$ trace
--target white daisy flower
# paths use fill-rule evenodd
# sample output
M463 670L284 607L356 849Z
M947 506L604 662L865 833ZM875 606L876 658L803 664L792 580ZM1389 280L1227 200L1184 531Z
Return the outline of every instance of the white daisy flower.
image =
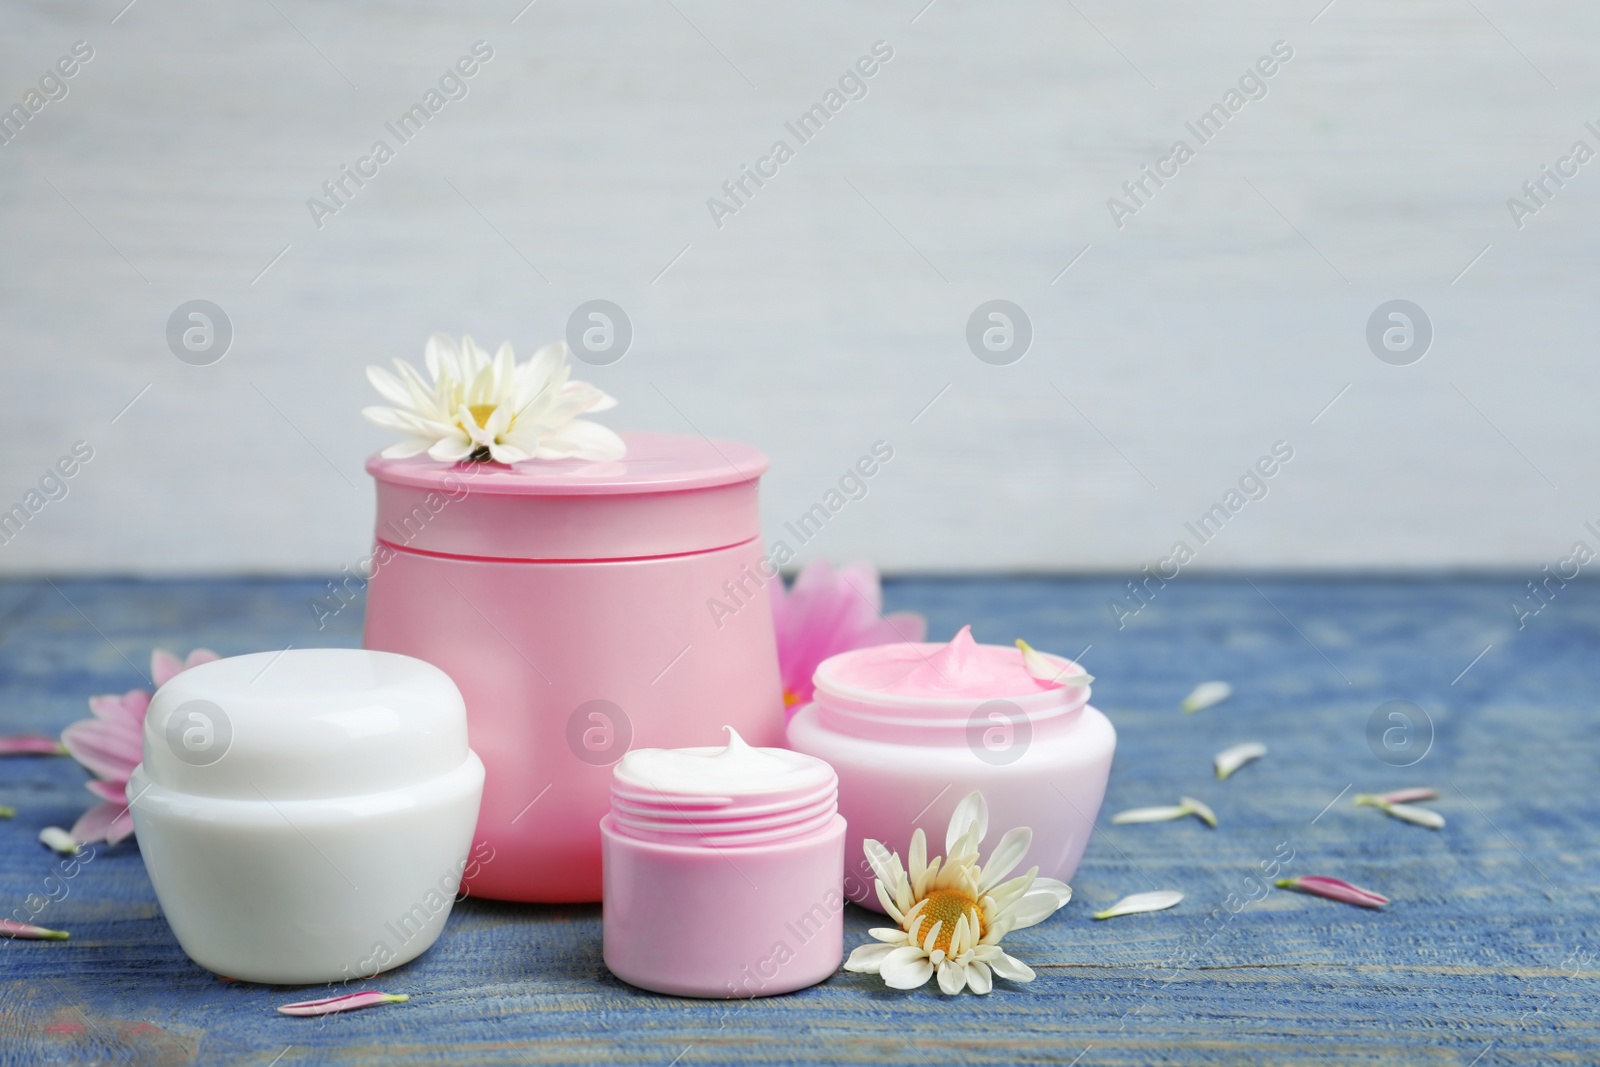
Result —
M988 813L981 792L973 792L959 803L947 828L946 857L927 860L925 835L919 827L913 834L909 853L910 871L877 840L864 841L864 852L875 873L878 899L898 927L869 930L878 943L856 947L845 965L846 971L880 974L889 988L917 989L936 974L940 991L953 996L968 988L979 995L991 992L993 975L1024 983L1036 977L1030 967L1003 951L999 943L1007 933L1042 922L1071 899L1071 887L1055 879L1037 878L1037 866L1008 881L1001 882L1021 861L1031 844L1031 829L1024 827L1007 831L982 867L978 863L978 845L987 833Z
M502 343L492 358L467 335L459 344L442 333L434 333L425 346L425 363L433 382L429 384L411 364L395 359L398 376L373 365L366 368L370 383L392 405L363 408L363 416L379 426L405 434L408 438L383 450L386 458L404 458L425 452L437 461L488 460L510 464L532 459L578 458L593 461L619 460L625 454L625 444L614 431L576 416L613 408L617 401L589 383L570 381L565 341L544 346L526 363L517 364L510 343Z

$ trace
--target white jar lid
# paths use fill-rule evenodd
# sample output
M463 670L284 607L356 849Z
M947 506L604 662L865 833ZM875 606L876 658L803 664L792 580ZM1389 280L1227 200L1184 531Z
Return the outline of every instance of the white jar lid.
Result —
M143 771L153 785L195 796L261 801L332 798L392 790L430 780L458 769L468 757L464 700L454 682L439 668L410 656L359 649L291 649L222 659L187 669L159 689L149 705L143 733Z

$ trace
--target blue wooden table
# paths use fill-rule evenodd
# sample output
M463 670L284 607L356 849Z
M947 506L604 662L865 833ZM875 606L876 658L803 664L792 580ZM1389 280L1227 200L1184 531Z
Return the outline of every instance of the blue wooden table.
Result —
M703 1003L641 993L614 980L601 963L598 906L535 907L466 900L431 952L372 984L413 997L409 1003L319 1019L284 1018L275 1006L324 993L222 982L186 960L163 921L134 844L99 850L36 920L72 931L70 942L0 942L0 1063L276 1064L380 1062L390 1064L702 1063L1470 1064L1600 1062L1597 822L1600 818L1600 586L1574 582L1521 627L1507 605L1527 576L1444 579L1289 579L1259 576L1173 581L1119 631L1105 602L1124 597L1122 579L911 580L888 583L889 606L924 611L937 638L970 621L979 638L1078 653L1096 676L1095 697L1121 737L1105 809L1065 910L1007 942L1040 976L1029 986L999 982L987 998L887 991L873 977L842 974L797 995L750 1002ZM0 732L55 732L86 713L85 696L140 686L151 648L207 645L222 653L359 642L359 613L346 610L319 633L306 603L324 590L320 581L233 581L17 581L0 584ZM41 826L68 825L92 799L70 759L0 759L0 801L19 813L0 825L0 899L8 913L41 890L57 860L34 840ZM1394 903L1377 913L1277 889L1251 902L1261 862L1292 849L1289 874L1334 874L1387 894ZM1414 785L1437 786L1448 825L1436 833L1352 804L1354 793ZM1368 724L1389 700L1409 701L1417 728L1432 724L1431 747L1409 768ZM1111 811L1173 801L1182 793L1205 799L1222 821L1111 827ZM1089 915L1127 892L1179 888L1188 898L1172 911L1094 923ZM1210 755L1247 739L1266 742L1271 755L1222 783L1212 779ZM1215 677L1237 687L1232 700L1190 716L1177 707L1194 683ZM846 947L864 942L869 915L848 909Z

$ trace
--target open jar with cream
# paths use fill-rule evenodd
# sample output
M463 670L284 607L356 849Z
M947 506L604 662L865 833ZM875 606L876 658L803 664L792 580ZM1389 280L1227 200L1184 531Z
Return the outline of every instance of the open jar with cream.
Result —
M946 825L957 803L972 790L982 790L995 826L1031 826L1034 840L1024 865L1038 865L1040 875L1068 881L1082 857L1104 794L1115 745L1115 730L1105 716L1088 704L1089 688L1078 665L1061 657L1041 656L1060 671L1052 678L1034 677L1017 648L977 644L966 627L950 642L888 644L841 653L824 661L814 674L814 701L799 710L788 725L789 747L827 761L838 774L838 807L847 824L845 891L850 900L881 911L862 849L863 839L875 839L904 857L917 826L930 831Z
M680 997L739 998L788 993L827 979L842 962L844 823L836 811L836 775L826 763L796 752L748 746L730 726L727 748L639 749L627 753L613 771L610 812L601 820L604 960L614 975L635 986Z

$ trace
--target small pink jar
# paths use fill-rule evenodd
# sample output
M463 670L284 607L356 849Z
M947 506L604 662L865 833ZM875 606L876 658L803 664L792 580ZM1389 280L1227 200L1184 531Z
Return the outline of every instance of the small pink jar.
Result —
M603 937L605 963L619 979L644 989L679 996L738 998L787 993L825 980L841 967L845 821L837 814L837 778L827 763L788 750L750 747L731 728L727 747L631 751L614 770L610 811L601 822L604 876Z
M474 896L536 902L598 901L601 897L599 819L608 812L611 768L629 748L719 744L728 723L757 745L780 744L784 716L760 533L757 485L768 461L750 446L695 437L626 433L627 455L618 462L536 461L510 466L373 457L366 466L377 482L377 528L368 593L365 646L424 659L449 673L465 697L470 741L486 767L483 800L475 837L494 853L464 885Z
M815 698L793 715L787 733L789 747L831 763L839 778L839 809L848 824L845 889L849 900L881 912L862 848L863 839L876 839L904 858L915 828L924 828L931 855L940 852L950 817L958 801L974 790L982 790L996 834L1020 826L1032 827L1033 841L1022 867L1037 865L1041 876L1067 881L1075 871L1091 835L1109 775L1116 738L1111 723L1088 703L1089 685L1062 685L1033 678L1016 648L976 644L965 627L948 645L900 643L860 649L829 657L814 672ZM1045 657L1067 677L1082 670L1065 658Z

